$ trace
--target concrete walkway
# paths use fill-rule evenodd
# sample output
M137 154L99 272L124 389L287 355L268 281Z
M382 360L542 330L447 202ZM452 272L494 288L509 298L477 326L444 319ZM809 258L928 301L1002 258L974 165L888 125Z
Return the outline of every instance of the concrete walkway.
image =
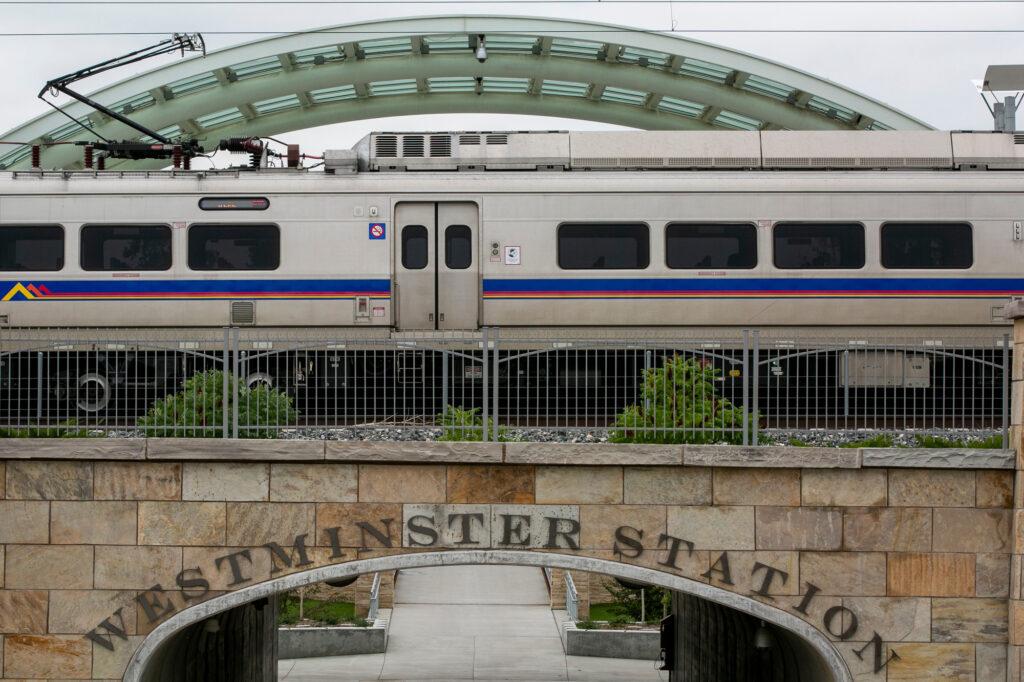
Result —
M655 662L587 657L565 656L541 569L527 567L479 566L457 566L404 570L399 575L391 619L388 652L384 654L280 661L280 680L287 682L313 682L367 680L500 680L616 682L668 680L667 673L658 673Z

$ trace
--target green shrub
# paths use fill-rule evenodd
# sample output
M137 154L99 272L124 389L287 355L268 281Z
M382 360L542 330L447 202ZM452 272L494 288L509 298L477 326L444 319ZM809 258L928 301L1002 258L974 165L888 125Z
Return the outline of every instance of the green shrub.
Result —
M441 441L481 441L483 437L483 419L480 413L480 408L465 409L457 406L446 405L443 413L437 416L442 428ZM498 441L506 441L506 431L503 427L498 429Z
M576 623L576 628L583 630L592 630L596 628L595 622L589 619L587 620L581 620Z
M220 437L223 433L224 404L228 403L228 419L231 419L231 397L234 391L234 377L228 377L228 396L224 397L224 373L217 369L195 374L186 381L182 390L155 403L145 415L137 421L137 426L147 437ZM238 414L239 436L245 438L276 438L278 433L276 426L294 424L298 414L290 397L282 391L260 384L252 388L238 386Z
M743 409L718 395L715 383L721 378L721 372L713 366L703 361L676 355L667 360L662 367L645 370L642 377L640 404L629 406L616 417L609 435L609 441L627 443L725 443L740 444L743 440ZM752 430L758 415L750 414L747 427Z
M350 619L351 624L357 627L368 627L372 625L372 623L366 619L361 617L354 617Z
M670 603L671 598L666 589L648 584L642 588L626 587L615 582L604 585L615 601L605 605L609 623L619 625L641 622L641 618L645 617L648 622L660 620L665 610L665 605Z
M972 440L954 439L938 436L919 435L915 436L916 446L924 448L972 448L999 449L1003 448L1002 434L995 434L979 440Z
M893 436L889 434L880 434L860 440L847 442L840 444L839 447L844 448L890 448L895 446L895 442Z
M79 427L77 420L71 419L52 426L46 427L40 426L32 427L0 428L0 438L79 438L96 437L100 434L90 432L88 429Z

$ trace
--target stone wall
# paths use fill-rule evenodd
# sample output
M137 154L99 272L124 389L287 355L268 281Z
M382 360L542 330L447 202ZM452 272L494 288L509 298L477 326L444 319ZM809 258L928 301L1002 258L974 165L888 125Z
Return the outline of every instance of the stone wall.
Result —
M784 448L506 444L412 444L236 443L220 441L17 441L0 442L0 651L5 679L119 679L133 651L160 622L221 593L310 568L389 554L442 549L528 549L632 563L759 600L780 611L802 618L835 643L857 680L1001 680L1006 670L1014 458L996 450L972 453Z

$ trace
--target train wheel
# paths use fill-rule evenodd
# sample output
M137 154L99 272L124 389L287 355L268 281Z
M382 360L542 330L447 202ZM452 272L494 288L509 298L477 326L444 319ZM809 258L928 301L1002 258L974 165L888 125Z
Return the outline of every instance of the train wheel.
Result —
M80 376L77 381L77 399L76 403L79 410L90 413L102 411L108 405L110 398L110 385L105 376L95 373L87 373Z
M250 389L254 389L260 386L265 386L268 388L274 388L274 380L272 376L265 372L255 372L246 377L245 384Z

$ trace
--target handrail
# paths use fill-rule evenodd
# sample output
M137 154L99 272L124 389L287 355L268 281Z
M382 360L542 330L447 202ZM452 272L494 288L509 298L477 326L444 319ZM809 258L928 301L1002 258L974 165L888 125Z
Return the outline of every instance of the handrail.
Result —
M577 590L573 580L569 571L565 571L564 576L566 588L566 595L565 599L566 611L573 622L579 622L579 611L578 607L579 601Z
M376 620L379 609L379 601L381 581L380 573L374 573L370 594L369 606L367 619L371 624Z

